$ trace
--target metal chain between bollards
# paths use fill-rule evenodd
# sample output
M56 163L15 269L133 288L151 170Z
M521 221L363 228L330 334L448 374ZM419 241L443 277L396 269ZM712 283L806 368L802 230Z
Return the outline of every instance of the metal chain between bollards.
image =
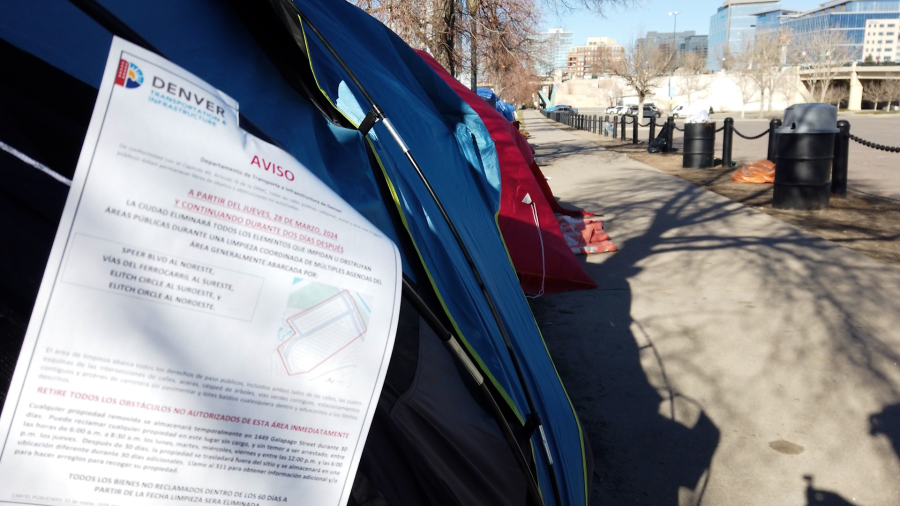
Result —
M852 134L849 134L849 138L864 146L883 151L889 152L896 153L900 152L900 147L896 147L883 145L864 140Z
M673 122L673 128L678 131L684 131L684 128L679 128L676 123L675 125Z
M755 136L746 136L740 132L740 131L735 128L733 131L739 136L745 139L750 140L755 140L763 137L764 136L769 134L769 130L768 129L759 134Z

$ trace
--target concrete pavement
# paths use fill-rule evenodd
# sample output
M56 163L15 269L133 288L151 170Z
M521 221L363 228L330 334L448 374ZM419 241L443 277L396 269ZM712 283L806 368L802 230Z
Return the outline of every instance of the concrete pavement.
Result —
M568 133L532 111L527 111L525 126L553 190L562 202L604 214L604 226L620 249L618 253L582 257L585 267L598 284L599 290L545 296L533 302L533 308L556 364L592 442L596 465L592 504L713 505L787 505L818 504L816 497L837 501L829 504L894 505L900 503L900 276L899 271Z

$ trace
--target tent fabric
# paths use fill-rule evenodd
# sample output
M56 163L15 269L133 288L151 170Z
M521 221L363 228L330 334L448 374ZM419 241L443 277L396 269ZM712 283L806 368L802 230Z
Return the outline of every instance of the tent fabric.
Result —
M580 423L554 367L510 263L494 217L499 208L499 170L490 137L479 117L406 43L364 12L346 2L323 3L297 2L372 95L415 154L423 170L457 228L464 243L470 246L474 263L483 275L491 275L485 287L492 297L503 324L514 338L512 345L521 362L526 381L544 425L557 472L563 504L584 504L587 499L588 471L591 465ZM426 261L429 277L464 344L485 367L491 381L522 419L529 412L523 391L481 288L433 201L411 168L404 152L392 142L382 121L373 126L375 136L369 136L397 196L396 201L419 253ZM313 34L303 32L316 78L324 94L336 103L341 82L347 86L361 105L365 103L360 92ZM546 458L537 434L530 439L539 483L546 504L554 504ZM456 148L446 141L455 138Z
M341 127L341 119L325 118L315 97L303 96L248 33L247 20L219 2L162 0L150 3L121 0L102 0L102 4L173 60L234 97L245 115L392 238L409 233L419 258L404 256L404 272L412 277L411 263L422 263L428 270L417 279L433 288L446 315L495 388L520 420L528 413L524 395L494 321L472 273L435 206L382 122L364 140L357 131ZM479 118L405 43L368 15L346 2L306 2L298 3L367 86L413 150L470 249L511 337L545 428L553 456L564 504L586 504L591 462L580 423L560 381L509 262L495 219L500 200L500 174L490 136ZM109 47L110 34L67 2L44 0L6 5L0 24L0 38L96 90ZM309 58L321 93L349 119L355 102L367 111L369 105L317 39L306 36ZM370 169L366 143L373 147L407 230L395 230ZM546 505L554 504L544 453L536 436L529 440L539 483ZM74 168L74 158L68 167L63 159L51 167L60 172ZM253 8L270 9L264 3Z
M516 128L478 95L474 93L453 77L427 52L416 50L418 54L463 100L477 112L487 128L494 143L501 173L501 200L498 221L502 235L523 289L528 294L550 294L564 291L596 288L596 285L574 256L566 243L553 212L540 186L528 166L524 155L532 153L530 147ZM517 138L525 143L524 150ZM525 203L526 195L531 203ZM535 212L538 218L536 224L534 216Z

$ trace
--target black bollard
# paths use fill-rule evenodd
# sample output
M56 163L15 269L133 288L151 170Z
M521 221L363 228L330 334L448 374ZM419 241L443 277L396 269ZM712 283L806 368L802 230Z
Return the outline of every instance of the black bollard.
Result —
M648 143L652 142L655 138L656 134L656 117L654 114L650 119Z
M727 168L731 166L732 160L732 151L734 127L734 119L729 117L724 120L723 140L722 147L722 165Z
M616 139L618 135L618 119L614 117L612 119L612 139Z
M639 117L636 115L632 117L632 144L639 144L639 138L638 129L640 125L639 122Z
M675 122L673 117L669 116L667 119L666 145L666 148L662 151L667 152L674 152L675 150L673 147L673 134L675 127Z
M767 159L774 164L777 157L778 139L777 129L782 125L782 121L778 118L770 120L767 155Z
M591 132L595 134L597 133L597 115L593 115L592 117L592 121Z
M626 140L626 134L627 116L623 114L621 117L621 140L624 141Z
M845 120L839 120L836 124L839 131L835 136L834 149L834 158L832 167L831 184L831 193L833 197L842 198L846 198L847 190L848 158L850 135L850 123Z

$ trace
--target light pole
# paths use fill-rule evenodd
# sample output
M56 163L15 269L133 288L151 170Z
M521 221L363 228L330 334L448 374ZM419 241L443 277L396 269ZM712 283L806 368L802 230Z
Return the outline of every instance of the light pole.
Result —
M672 71L674 74L675 68L675 59L677 55L677 39L676 35L677 29L677 15L679 14L678 10L677 11L667 13L674 18L673 29L673 44ZM672 87L672 77L670 74L669 81L669 95L670 101L674 95Z

